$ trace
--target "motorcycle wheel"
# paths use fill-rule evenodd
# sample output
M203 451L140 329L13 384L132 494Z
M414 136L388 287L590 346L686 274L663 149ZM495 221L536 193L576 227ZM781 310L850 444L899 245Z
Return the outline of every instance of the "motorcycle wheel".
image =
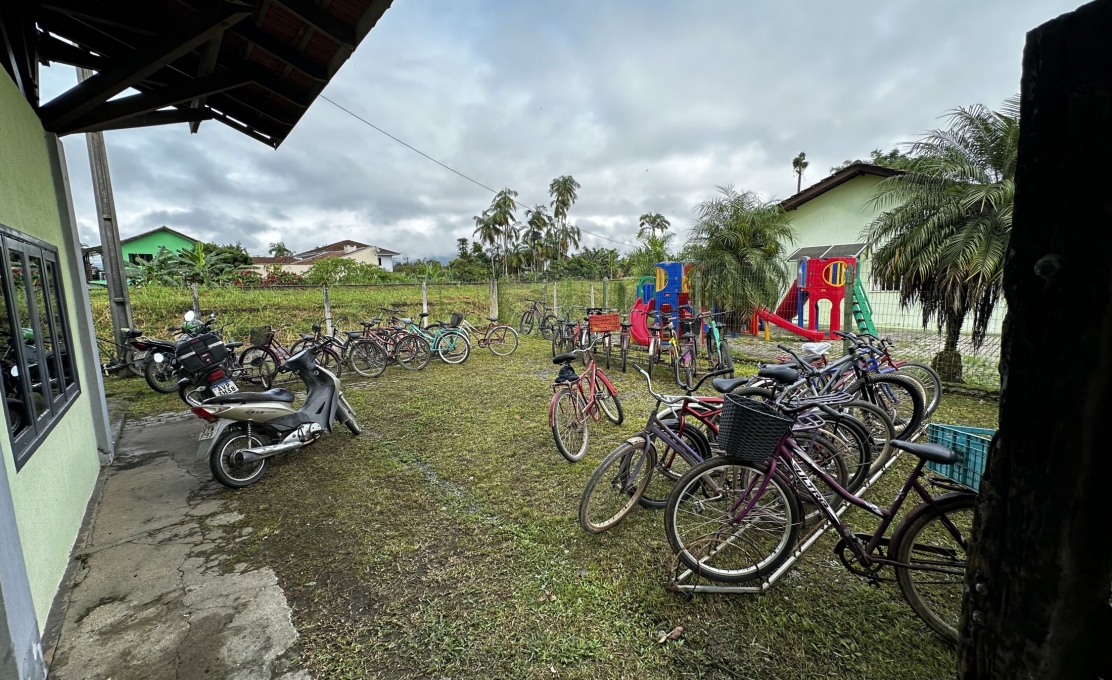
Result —
M164 394L169 394L175 391L178 378L177 372L170 361L156 362L152 357L146 364L144 368L144 376L146 381L151 388L157 392Z
M210 450L210 470L214 478L224 486L235 489L250 485L260 480L265 472L269 459L264 459L236 466L231 458L239 450L269 444L257 431L249 437L243 429L236 427L225 430Z

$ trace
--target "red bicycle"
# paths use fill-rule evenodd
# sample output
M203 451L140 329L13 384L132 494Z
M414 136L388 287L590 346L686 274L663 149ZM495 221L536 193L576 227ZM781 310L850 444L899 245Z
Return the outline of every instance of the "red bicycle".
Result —
M616 389L598 366L593 357L592 345L569 353L560 354L553 358L553 363L561 366L558 377L552 386L554 391L549 410L549 423L558 451L570 462L578 462L586 453L589 437L588 425L591 420L600 421L603 415L617 426L623 422L624 414ZM577 376L571 365L578 355L589 360L585 372Z

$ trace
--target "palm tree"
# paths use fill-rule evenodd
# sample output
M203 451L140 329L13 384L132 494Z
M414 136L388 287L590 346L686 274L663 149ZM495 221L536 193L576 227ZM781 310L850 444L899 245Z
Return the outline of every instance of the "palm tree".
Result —
M655 271L657 263L674 259L669 247L676 235L675 233L667 232L659 236L655 236L650 233L638 234L641 245L626 257L627 276L645 276L652 275Z
M490 223L495 227L501 239L501 248L503 255L503 263L504 275L508 273L508 265L505 258L510 249L510 241L513 235L513 226L516 221L515 213L517 206L515 199L519 193L508 188L504 188L496 194L486 214Z
M482 213L482 215L473 217L476 226L473 235L478 237L478 241L482 244L487 244L493 248L498 242L502 234L500 228L493 222L489 209ZM492 276L496 278L494 271L494 263L492 259L491 265L492 267Z
M536 205L531 209L527 209L525 213L526 219L526 229L524 235L524 239L527 243L532 255L532 265L535 273L539 268L540 254L543 248L543 240L550 227L552 219L548 212L547 206L541 205Z
M924 327L934 320L945 333L944 348L931 363L944 380L960 381L962 366L958 343L965 318L973 312L972 339L975 347L983 342L990 317L1001 293L1003 263L1010 236L1019 132L1019 99L1015 96L1006 101L998 113L980 105L956 109L947 116L949 129L932 131L910 147L913 160L907 173L886 179L879 184L872 205L887 209L864 230L868 245L864 256L872 259L872 279L886 288L899 288L901 306L922 305Z
M174 262L174 256L165 246L161 246L151 260L139 260L136 264L127 266L127 275L129 279L140 285L173 285L179 282L175 279Z
M671 226L669 221L660 213L645 213L639 217L639 224L638 239L642 238L647 233L651 236L655 236L658 230L662 237Z
M565 175L556 178L550 184L549 191L552 201L553 215L557 224L558 240L560 247L560 255L566 255L569 246L573 244L578 247L581 231L576 227L568 228L567 219L570 209L578 199L577 191L581 186L571 175Z
M288 248L282 241L269 244L268 253L274 257L284 257L293 255L293 251Z
M805 152L800 152L792 161L793 172L797 175L797 194L801 191L802 176L805 169L809 166L809 162L807 161Z
M717 187L721 195L695 206L696 218L687 247L695 260L708 300L746 316L763 307L774 307L790 279L785 250L796 239L789 217L777 202L764 202L754 192L738 192L730 186Z

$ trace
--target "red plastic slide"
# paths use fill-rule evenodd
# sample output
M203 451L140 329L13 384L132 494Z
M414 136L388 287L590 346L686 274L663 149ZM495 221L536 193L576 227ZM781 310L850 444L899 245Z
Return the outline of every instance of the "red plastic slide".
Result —
M648 319L648 314L650 310L650 306L639 298L632 308L630 314L629 321L631 325L630 330L631 337L636 344L643 346L648 346L649 342Z
M784 319L791 319L797 316L798 312L799 294L798 282L793 281L792 285L780 304L776 309L775 314Z
M811 341L817 341L825 338L825 332L814 330L808 330L788 321L781 317L766 310L762 309L757 311L757 316L762 319L767 323L772 323L790 332L806 338Z

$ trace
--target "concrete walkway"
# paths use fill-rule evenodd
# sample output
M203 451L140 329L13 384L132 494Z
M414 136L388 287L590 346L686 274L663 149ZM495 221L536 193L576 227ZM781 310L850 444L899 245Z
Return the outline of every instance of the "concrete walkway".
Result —
M291 622L291 612L273 570L266 568L250 571L227 562L227 548L253 531L224 506L231 493L212 480L206 460L196 458L196 436L204 424L192 415L170 414L126 423L119 440L116 464L106 470L87 525L78 541L65 587L47 625L47 656L52 680L119 680L163 678L185 680L197 678L244 680L308 680L309 674L296 669L298 635Z

